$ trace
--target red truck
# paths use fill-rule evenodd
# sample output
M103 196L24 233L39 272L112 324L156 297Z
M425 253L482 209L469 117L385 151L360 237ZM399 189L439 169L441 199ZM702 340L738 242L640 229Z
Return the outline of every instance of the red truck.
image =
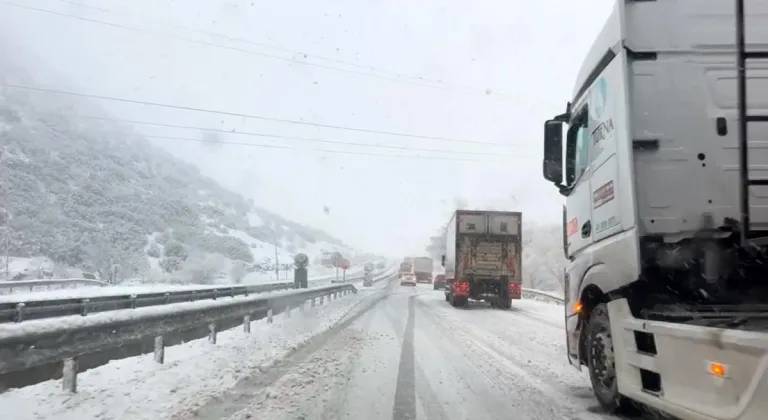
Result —
M445 298L453 307L465 306L470 299L490 302L493 307L507 309L511 307L512 299L521 299L522 285L522 212L481 211L456 210L446 229L446 248L442 260L446 279Z

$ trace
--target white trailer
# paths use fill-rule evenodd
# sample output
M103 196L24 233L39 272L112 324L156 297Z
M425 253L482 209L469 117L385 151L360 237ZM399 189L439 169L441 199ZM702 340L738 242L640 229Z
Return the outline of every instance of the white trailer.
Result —
M619 0L581 67L567 111L545 123L543 175L567 197L563 244L570 262L566 270L566 336L569 361L578 368L587 366L596 398L608 412L623 413L637 408L637 402L685 420L762 420L768 416L768 146L768 87L768 0L745 0L725 0Z

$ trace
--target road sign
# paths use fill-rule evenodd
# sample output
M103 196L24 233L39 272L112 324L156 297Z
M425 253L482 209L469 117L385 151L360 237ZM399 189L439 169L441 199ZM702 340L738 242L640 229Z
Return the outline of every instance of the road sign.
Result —
M348 269L350 265L350 261L348 259L344 258L340 261L339 266L339 268L343 269L341 270L346 270Z
M309 263L309 259L307 255L303 253L300 253L295 255L294 259L294 263L297 268L302 268L307 267L308 263Z

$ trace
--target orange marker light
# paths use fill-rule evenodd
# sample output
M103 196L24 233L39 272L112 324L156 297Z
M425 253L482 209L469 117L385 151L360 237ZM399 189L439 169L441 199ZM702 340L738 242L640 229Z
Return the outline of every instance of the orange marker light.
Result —
M716 376L723 377L726 375L726 369L725 365L722 364L717 362L709 362L709 373Z
M583 308L583 303L582 305L581 301L575 301L573 305L573 309L575 313L579 313L581 312Z

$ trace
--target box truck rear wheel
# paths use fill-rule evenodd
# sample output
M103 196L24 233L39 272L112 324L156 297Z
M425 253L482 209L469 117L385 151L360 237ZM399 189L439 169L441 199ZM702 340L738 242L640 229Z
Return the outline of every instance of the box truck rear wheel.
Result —
M450 298L450 304L455 307L461 307L467 305L468 301L468 297L464 296L457 296L451 293Z
M512 301L511 299L507 299L500 297L497 301L496 306L501 309L510 309L512 306Z
M594 393L599 403L604 410L612 414L620 414L633 415L637 412L632 401L618 393L618 388L615 363L608 310L606 304L602 303L592 308L586 328L586 341L585 346L588 369Z

